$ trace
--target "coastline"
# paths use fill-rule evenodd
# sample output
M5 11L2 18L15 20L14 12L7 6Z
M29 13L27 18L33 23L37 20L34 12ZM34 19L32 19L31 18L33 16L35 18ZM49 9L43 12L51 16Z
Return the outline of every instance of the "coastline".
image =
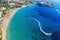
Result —
M3 33L2 36L3 36L2 40L7 40L6 37L7 30L8 26L8 24L11 18L15 13L16 12L20 9L26 7L25 5L20 8L15 8L10 11L7 16L7 17L4 18L3 23L4 21L2 29Z
M6 33L8 25L9 22L11 18L15 13L18 9L21 9L19 8L15 8L13 9L12 9L4 19L3 21L4 23L3 24L3 28L2 29L3 33L2 36L3 36L2 40L6 40Z

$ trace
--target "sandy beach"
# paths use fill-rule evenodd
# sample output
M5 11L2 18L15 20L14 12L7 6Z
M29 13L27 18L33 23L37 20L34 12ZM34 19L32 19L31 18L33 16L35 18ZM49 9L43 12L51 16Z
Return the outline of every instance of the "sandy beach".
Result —
M19 8L15 8L11 10L4 19L3 22L3 28L2 26L3 34L3 39L1 40L6 40L6 33L8 24L11 18L14 14Z
M3 35L1 36L3 36L2 40L6 40L6 36L8 24L11 18L15 13L15 12L24 7L27 7L25 5L20 8L15 8L10 10L6 17L3 18L3 26L2 24L3 28L2 26Z

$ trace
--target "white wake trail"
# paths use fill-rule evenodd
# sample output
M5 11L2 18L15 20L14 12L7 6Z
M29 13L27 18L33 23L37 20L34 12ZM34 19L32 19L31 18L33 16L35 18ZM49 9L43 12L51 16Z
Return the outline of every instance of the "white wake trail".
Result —
M47 36L51 36L53 34L51 33L46 33L46 32L42 30L41 25L41 23L39 22L40 21L34 18L31 18L37 22L41 32Z

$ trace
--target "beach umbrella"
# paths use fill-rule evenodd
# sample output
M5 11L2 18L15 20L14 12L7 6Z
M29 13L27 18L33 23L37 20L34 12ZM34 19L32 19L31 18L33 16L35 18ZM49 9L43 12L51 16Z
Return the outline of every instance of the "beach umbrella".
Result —
M29 6L27 6L18 10L13 16L10 21L8 25L7 34L7 40L53 40L54 38L50 36L54 33L60 31L60 14L59 10L56 10L51 3L43 1L36 4L33 4ZM58 40L59 40L59 39L58 38Z

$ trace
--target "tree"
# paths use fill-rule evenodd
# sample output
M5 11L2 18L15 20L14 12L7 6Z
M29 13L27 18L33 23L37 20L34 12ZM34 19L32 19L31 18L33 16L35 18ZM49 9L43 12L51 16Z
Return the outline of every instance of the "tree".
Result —
M2 16L3 18L6 14L6 10L3 10Z
M0 4L1 2L1 0L0 0Z
M0 0L0 5L1 3L2 5L2 0ZM1 5L0 6L1 9Z
M2 40L2 30L0 25L0 40ZM0 24L1 25L1 24Z
M6 9L10 8L9 7L7 0L5 4Z

